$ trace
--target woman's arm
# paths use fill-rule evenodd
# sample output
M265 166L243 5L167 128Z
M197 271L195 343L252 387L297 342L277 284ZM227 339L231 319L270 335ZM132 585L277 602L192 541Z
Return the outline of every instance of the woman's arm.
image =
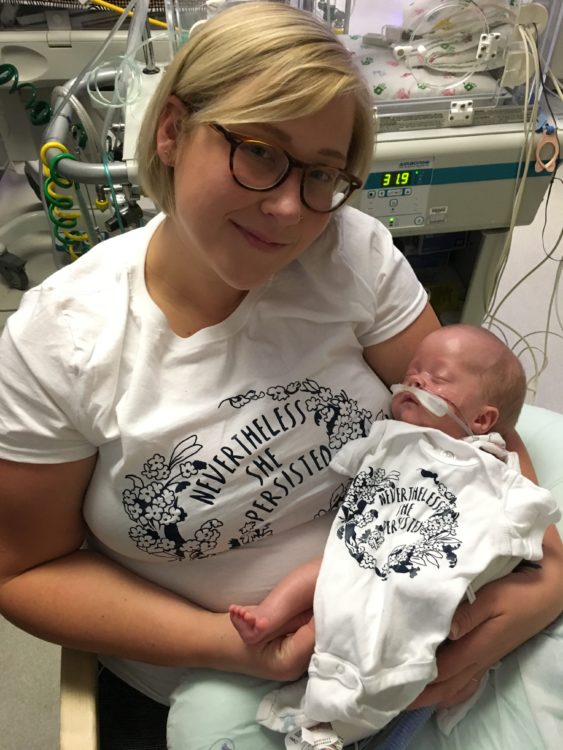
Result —
M445 643L438 653L438 676L434 682L427 686L411 707L430 705L447 706L454 705L470 697L476 690L481 676L502 658L551 623L563 610L563 546L556 527L549 526L544 537L544 556L540 568L522 567L505 577L480 588L476 601L472 604L464 603L456 610L450 636L455 638Z
M133 574L103 556L81 548L85 533L82 511L82 500L95 464L95 457L66 464L32 465L0 460L0 612L19 627L41 638L74 648L115 655L161 665L207 667L284 680L296 679L305 671L313 648L314 636L311 629L305 626L292 635L252 646L243 643L230 623L228 615L208 612L176 595Z

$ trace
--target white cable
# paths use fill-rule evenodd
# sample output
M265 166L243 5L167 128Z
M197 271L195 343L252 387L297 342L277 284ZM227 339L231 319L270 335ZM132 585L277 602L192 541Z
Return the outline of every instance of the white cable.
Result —
M495 303L501 276L507 263L514 230L526 187L528 169L534 144L534 128L537 118L541 90L539 58L536 45L531 37L523 27L518 27L526 47L526 95L524 123L526 128L523 148L526 152L522 158L524 166L518 187L515 194L513 211L508 234L503 250L501 262L497 268L493 287L494 291L488 309L492 308ZM527 105L529 100L529 61L528 54L531 49L535 70L535 80L534 103L531 115L528 119ZM511 289L489 314L493 318L504 301L512 292Z
M561 236L557 241L552 251L548 254L515 284L508 290L500 301L496 302L500 277L506 266L508 241L512 236L515 224L514 220L511 225L508 237L503 250L503 257L498 267L494 285L494 289L485 317L490 328L496 322L500 325L504 325L519 337L517 342L512 346L513 351L522 341L526 347L519 352L519 357L523 352L528 351L531 357L533 365L533 374L527 384L528 388L534 395L537 391L539 377L545 370L549 362L547 353L550 335L560 336L550 330L551 321L554 310L558 322L561 328L561 322L559 311L558 293L563 266L559 260L555 279L548 307L546 326L543 332L536 331L527 336L543 334L543 350L539 350L543 356L540 364L537 359L534 350L538 347L532 347L527 340L526 336L522 336L505 323L498 321L497 316L500 308L511 294L541 266L549 260L553 260L553 254L559 243ZM531 34L525 29L519 28L526 50L527 72L527 81L529 81L528 53L531 49L536 73L534 107L530 123L536 122L541 90L541 71L536 43ZM518 190L513 215L515 219L523 197L523 188L527 174L531 149L534 138L530 138L526 161L526 168ZM526 103L529 96L529 89L527 85L526 92ZM527 137L531 136L528 130Z
M496 335L500 337L500 334L508 346L508 341L504 328L519 338L516 343L510 347L513 352L515 348L521 341L524 345L524 347L519 354L518 357L524 352L528 352L532 360L534 374L538 369L538 362L534 350L538 348L531 346L527 340L526 336L522 336L515 328L504 321L497 319L492 322L490 330L496 325L497 329ZM535 390L533 389L531 384L534 379L534 375L533 377L527 380L527 389L535 395Z
M87 88L90 98L99 105L107 109L100 135L100 146L103 154L106 150L105 140L110 129L116 110L121 109L131 104L140 98L142 91L142 66L136 59L136 55L146 46L167 35L163 33L150 36L135 47L128 49L125 55L119 57L116 64L116 60L109 60L91 71ZM116 68L115 82L111 99L103 96L98 87L97 78L104 67ZM126 91L125 96L121 95L121 90Z
M530 354L533 366L533 373L527 382L528 390L535 395L538 388L538 382L541 375L547 368L549 364L548 348L552 337L563 339L562 335L551 329L553 315L555 315L560 330L563 331L563 327L559 307L559 293L563 271L563 258L554 258L554 254L563 239L563 231L561 231L551 250L547 252L545 248L545 241L544 236L547 223L547 203L545 209L545 219L541 237L545 256L512 287L497 306L497 311L507 298L511 294L542 266L549 261L555 261L557 265L555 276L548 305L546 322L543 330L534 331L525 335L520 334L505 322L500 320L496 317L489 322L489 327L496 324L497 327L503 326L519 337L511 347L514 352L519 344L524 343L526 347L516 354L520 357L525 350ZM528 341L528 337L543 335L543 349L536 346L532 347ZM542 356L540 364L533 350L540 352ZM548 201L551 193L548 192L547 199ZM503 331L503 337L506 342L506 336ZM559 178L554 179L561 182Z
M561 87L560 83L551 70L548 70L548 75L549 75L554 86L556 92L560 99L563 101L563 90Z
M490 320L495 317L500 306L512 292L512 289L504 296L500 303L496 303L500 281L508 260L514 230L525 190L529 165L534 144L534 126L537 120L537 114L539 106L539 97L541 85L539 59L536 46L531 37L523 26L518 26L526 52L526 79L524 117L524 138L518 171L522 168L522 173L520 180L516 183L514 203L507 236L502 250L500 259L494 274L493 285L488 299L484 300L486 310L484 320ZM534 83L535 89L534 102L531 114L528 118L528 106L530 94L530 78L529 57L530 49L534 62L535 74Z
M68 102L70 96L74 94L87 74L98 62L102 57L106 50L109 46L113 38L127 18L129 12L133 10L137 0L131 0L122 14L120 14L114 26L100 49L93 59L82 70L74 80L67 92L66 96L59 105L52 117L52 121L56 118Z

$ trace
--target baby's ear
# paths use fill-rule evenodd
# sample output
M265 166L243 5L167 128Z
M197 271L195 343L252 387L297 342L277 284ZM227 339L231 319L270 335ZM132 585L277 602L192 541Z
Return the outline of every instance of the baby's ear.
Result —
M499 416L499 410L493 406L486 405L482 407L470 425L471 428L474 434L485 434L491 431L498 420Z

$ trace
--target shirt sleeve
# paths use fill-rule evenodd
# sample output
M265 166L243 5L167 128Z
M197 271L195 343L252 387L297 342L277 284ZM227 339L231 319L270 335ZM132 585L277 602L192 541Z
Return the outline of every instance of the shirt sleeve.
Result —
M364 348L386 341L406 329L421 314L427 303L429 297L405 257L395 246L390 233L377 219L350 208L340 218L340 243L345 260L352 268L356 276L367 315L357 326L357 338Z
M8 319L0 340L0 457L9 460L36 463L60 463L82 459L94 454L97 449L77 430L78 412L77 406L82 398L71 331L63 309L59 309L51 297L47 305L45 297L51 295L40 287L32 290L25 295L18 311Z

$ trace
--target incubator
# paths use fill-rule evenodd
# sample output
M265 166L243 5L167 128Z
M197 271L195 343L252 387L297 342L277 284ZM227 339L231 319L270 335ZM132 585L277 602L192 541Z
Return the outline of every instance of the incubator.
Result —
M348 0L343 21L343 41L352 51L370 84L375 99L381 131L388 131L521 121L525 93L522 86L531 76L524 34L530 31L535 39L541 38L543 65L550 66L553 47L543 35L549 25L549 36L556 34L561 22L561 5L550 0L535 3L522 0L487 0L481 3L470 0L405 0L393 3L374 3L369 0Z
M563 77L563 4L558 0L268 0L291 4L316 15L332 27L356 60L373 93L377 126L372 169L362 189L353 194L354 205L381 220L390 230L429 291L433 305L444 320L482 321L496 267L509 245L513 226L532 222L550 181L563 135L563 118L551 113L543 88L549 70L555 79ZM137 225L153 208L144 206L136 180L135 150L140 123L151 94L175 51L185 42L194 26L236 0L114 0L112 11L104 0L28 0L3 3L0 10L0 64L16 67L20 81L31 85L51 104L53 115L45 130L30 125L25 98L14 95L18 87L0 86L0 140L11 160L32 163L40 153L46 167L67 150L77 157L58 160L56 169L69 183L81 230L54 229L54 246L75 258L106 235ZM51 198L66 188L50 186Z

